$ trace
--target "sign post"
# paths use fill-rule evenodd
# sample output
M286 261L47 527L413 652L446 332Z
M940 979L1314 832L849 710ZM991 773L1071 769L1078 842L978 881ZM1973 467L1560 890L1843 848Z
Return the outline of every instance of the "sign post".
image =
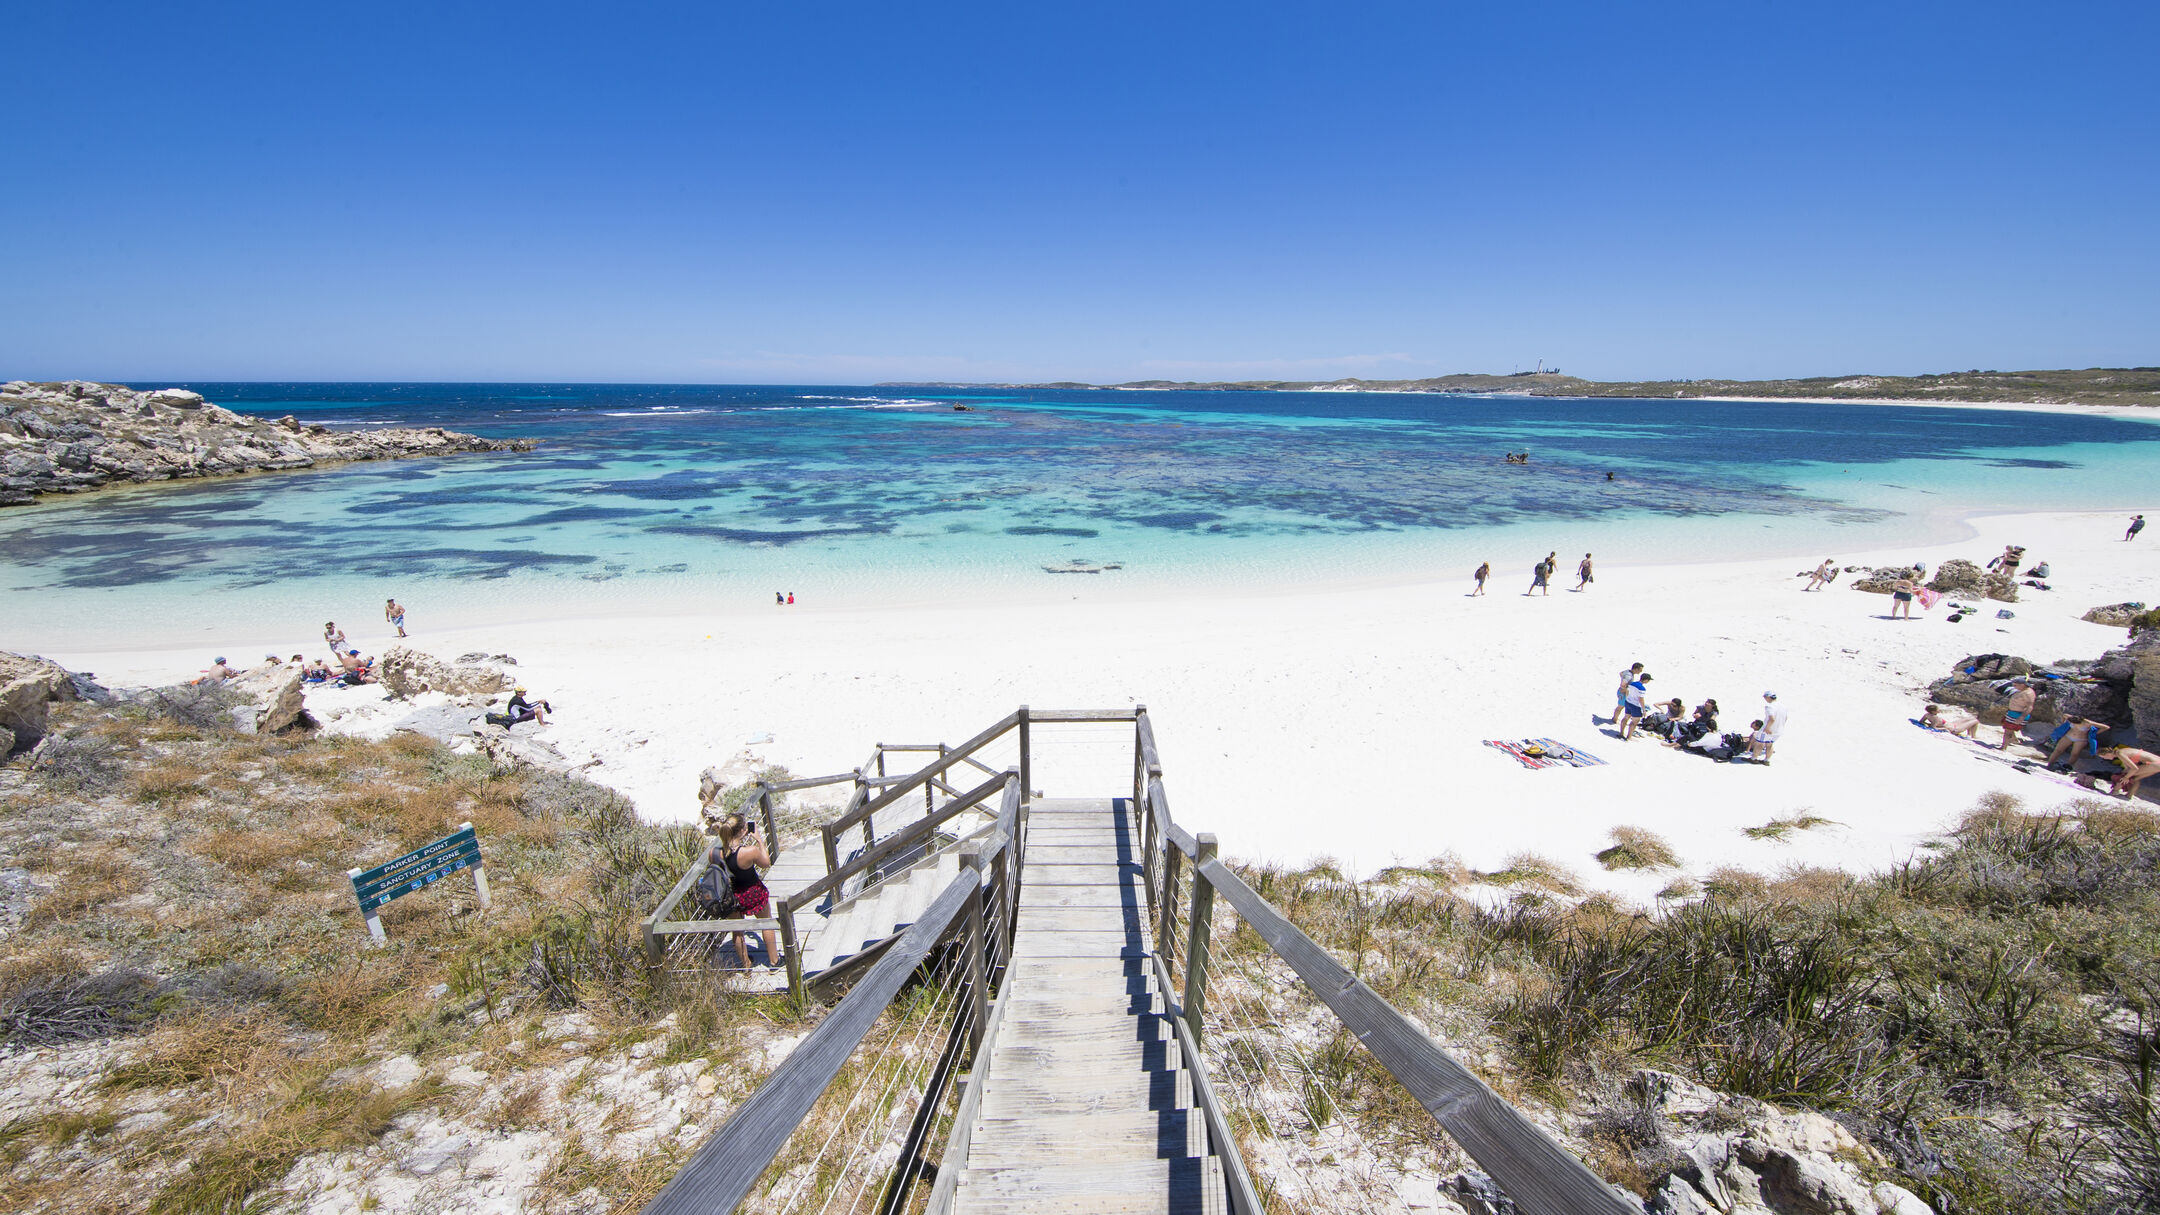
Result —
M479 909L486 910L490 905L490 894L476 833L469 820L454 833L371 869L356 868L347 870L373 943L384 944L387 939L379 918L379 908L399 897L422 889L460 870L472 870Z

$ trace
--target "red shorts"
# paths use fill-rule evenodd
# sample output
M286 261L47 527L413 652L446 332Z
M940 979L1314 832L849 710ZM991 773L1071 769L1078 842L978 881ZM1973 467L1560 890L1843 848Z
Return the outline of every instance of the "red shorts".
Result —
M760 882L752 886L736 891L736 898L746 918L762 918L766 916L770 906L768 886Z

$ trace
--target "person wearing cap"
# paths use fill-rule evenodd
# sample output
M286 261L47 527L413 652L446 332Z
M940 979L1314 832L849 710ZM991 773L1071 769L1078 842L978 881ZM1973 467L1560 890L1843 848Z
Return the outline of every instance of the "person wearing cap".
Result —
M2030 682L2021 676L2010 681L2013 689L2006 704L2002 722L2003 738L1999 749L2005 750L2030 722L2037 695Z
M378 678L373 669L372 661L362 657L358 649L350 649L338 657L344 672L339 680L348 686L358 686L363 684L377 682Z
M545 714L552 709L546 700L535 702L527 699L527 688L520 685L514 688L513 694L505 707L506 714L512 719L509 724L519 724L525 721L534 721L543 726L547 724Z
M219 656L214 659L213 665L204 671L202 675L192 682L196 684L220 684L238 675L240 672L228 665L225 657Z

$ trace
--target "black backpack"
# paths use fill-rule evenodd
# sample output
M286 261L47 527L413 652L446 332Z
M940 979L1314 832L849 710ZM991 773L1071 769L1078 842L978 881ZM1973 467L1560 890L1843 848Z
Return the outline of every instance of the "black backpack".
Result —
M694 887L701 914L708 918L726 918L742 914L742 910L720 848L716 845L708 855L706 868L700 875Z

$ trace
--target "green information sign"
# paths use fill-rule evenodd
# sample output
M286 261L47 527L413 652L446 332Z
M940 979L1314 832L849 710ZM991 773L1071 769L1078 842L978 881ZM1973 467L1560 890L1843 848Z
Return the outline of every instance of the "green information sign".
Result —
M378 915L381 907L402 896L417 891L467 868L473 871L478 904L484 910L491 902L477 836L469 821L457 831L377 867L347 871L372 938L379 943L387 940Z

